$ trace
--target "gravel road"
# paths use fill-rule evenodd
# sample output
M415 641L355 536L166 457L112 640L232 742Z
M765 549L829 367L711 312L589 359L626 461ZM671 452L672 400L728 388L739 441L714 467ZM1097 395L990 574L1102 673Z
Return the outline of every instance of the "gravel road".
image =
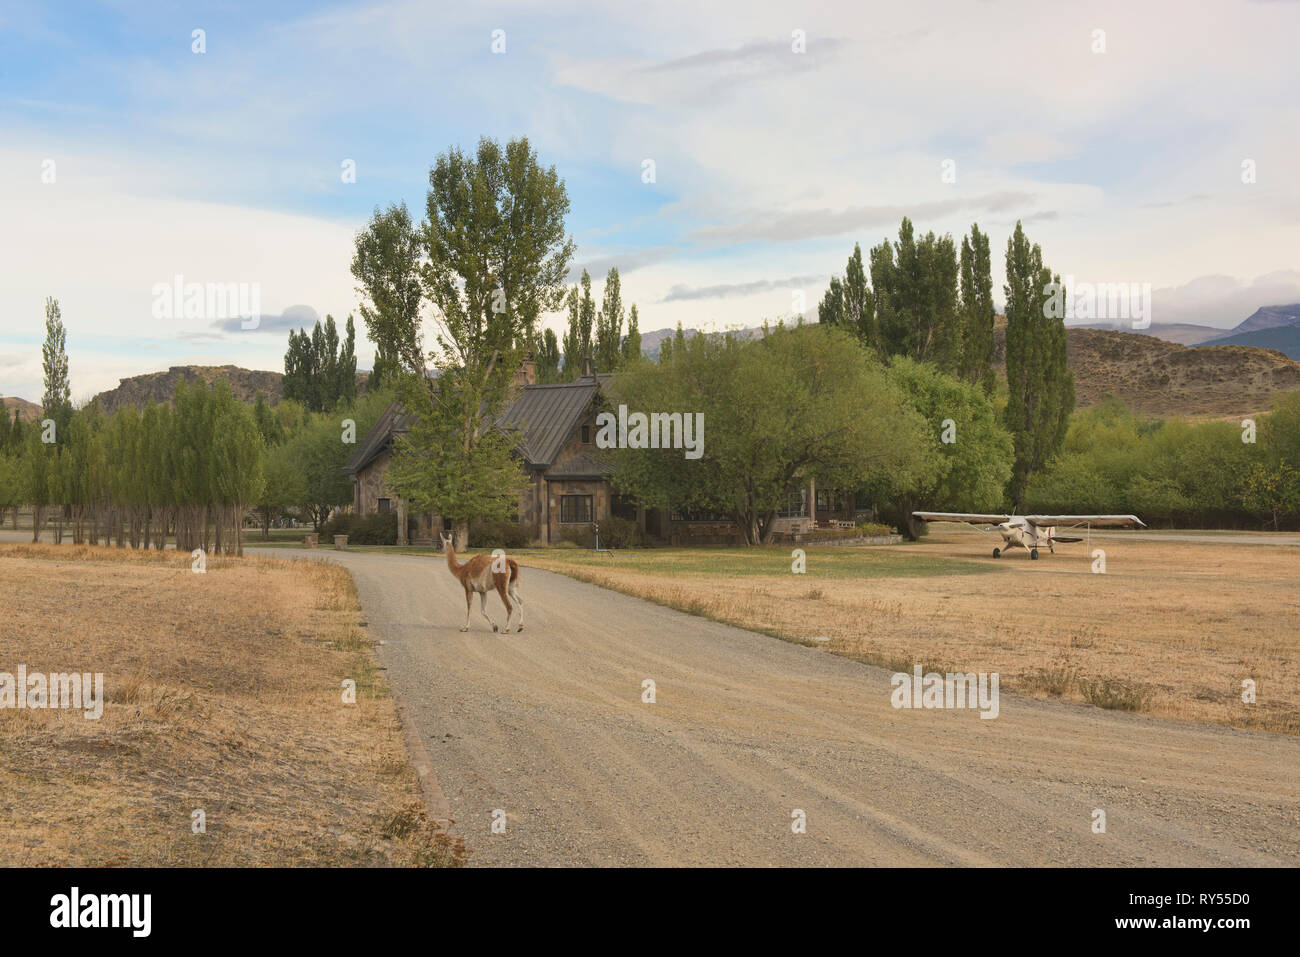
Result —
M266 555L338 561L352 572L384 662L433 760L458 833L473 850L474 865L1249 865L1300 864L1300 739L1200 725L1002 695L999 718L982 720L975 710L894 710L887 673L827 653L701 619L537 569L522 569L527 626L521 634L493 634L475 609L470 632L462 634L463 597L441 560L418 556L265 550ZM642 703L642 681L655 681L656 703ZM1093 833L1094 808L1106 811L1106 833ZM505 834L492 833L493 813L505 811ZM796 810L805 814L806 834L791 831ZM488 608L500 623L505 611L494 594Z

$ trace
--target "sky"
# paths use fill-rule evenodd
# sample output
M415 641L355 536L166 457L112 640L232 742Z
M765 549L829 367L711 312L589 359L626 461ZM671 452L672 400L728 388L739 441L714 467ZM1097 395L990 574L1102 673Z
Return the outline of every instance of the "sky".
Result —
M642 328L740 328L809 313L853 250L893 237L904 214L922 231L961 237L974 221L992 237L995 288L1001 290L1005 244L1018 219L1053 270L1078 282L1151 283L1153 321L1234 326L1261 305L1300 302L1300 77L1294 61L1300 3L1282 0L1086 3L1001 2L817 3L402 3L34 3L0 0L0 393L40 401L44 299L58 298L66 331L74 402L84 400L129 376L190 364L282 370L288 330L326 316L357 315L359 369L372 362L350 265L355 235L376 208L402 201L422 216L431 164L449 148L524 136L567 183L575 274L589 268L598 297L607 268L618 265L625 304L637 303ZM165 309L177 276L183 284L240 284L257 294L261 321L249 330L214 302L192 312Z

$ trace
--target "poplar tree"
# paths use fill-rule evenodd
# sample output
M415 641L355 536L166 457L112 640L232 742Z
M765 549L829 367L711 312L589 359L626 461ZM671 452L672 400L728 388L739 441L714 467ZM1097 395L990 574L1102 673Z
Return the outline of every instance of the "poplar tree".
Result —
M559 370L561 357L559 343L554 331L548 328L543 330L534 347L537 382L547 384L558 382L560 378Z
M596 318L594 357L596 369L601 372L614 372L618 368L621 356L622 329L624 318L624 311L622 303L620 278L616 267L611 267L606 279L601 306Z
M1019 221L1008 243L1006 254L1006 367L1009 395L1004 421L1014 440L1015 456L1009 493L1013 505L1020 508L1032 477L1052 459L1062 446L1075 400L1073 376L1067 366L1067 340L1063 319L1049 314L1048 303L1053 287L1060 289L1060 279L1044 266L1040 247L1027 239Z
M55 438L58 442L70 422L72 411L66 343L66 331L61 319L61 312L58 300L48 296L45 303L45 328L46 336L42 349L42 360L45 390L42 401L43 417L54 420L56 428Z
M910 219L903 217L898 240L891 245L888 240L871 250L869 257L876 316L876 326L880 352L885 357L900 355L934 363L946 372L954 372L960 363L963 338L958 307L958 268L955 244L950 236L937 237L931 232L918 239Z
M971 383L980 385L986 395L992 395L995 389L995 375L993 365L995 307L993 301L989 236L980 231L977 224L973 224L969 237L963 237L961 253L961 314L963 327L963 343L960 373L962 378Z
M589 273L584 268L579 284L571 287L567 299L569 315L569 328L565 338L564 369L566 381L573 381L581 376L587 362L593 358L593 331L596 315L596 308L591 292L591 281Z
M641 335L639 329L638 309L634 302L630 310L628 324L628 332L622 343L622 362L624 366L641 359L642 353Z
M414 346L419 334L421 300L423 295L420 273L422 254L421 240L406 204L393 204L383 211L376 209L367 228L358 235L351 270L366 301L361 304L360 311L369 337L376 349L368 386L371 391L378 391L393 382L401 370L401 355L411 355L417 351Z

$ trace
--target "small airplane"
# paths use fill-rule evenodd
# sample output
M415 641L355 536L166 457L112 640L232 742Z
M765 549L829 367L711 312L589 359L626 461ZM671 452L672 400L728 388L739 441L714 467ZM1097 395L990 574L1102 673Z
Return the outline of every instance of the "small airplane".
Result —
M913 517L923 521L962 522L979 525L989 525L1001 535L1004 541L1004 548L993 548L993 558L999 558L1006 549L1019 545L1025 547L1032 559L1037 560L1039 545L1046 545L1054 555L1054 544L1077 543L1085 540L1078 537L1061 537L1056 534L1057 527L1074 528L1146 528L1145 524L1135 515L1037 515L1019 516L1002 514L913 512Z

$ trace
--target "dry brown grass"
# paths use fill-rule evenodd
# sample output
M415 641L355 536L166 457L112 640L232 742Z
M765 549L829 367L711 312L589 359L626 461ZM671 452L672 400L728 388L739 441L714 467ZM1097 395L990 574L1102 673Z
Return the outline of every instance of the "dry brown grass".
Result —
M454 847L425 815L393 702L360 621L360 607L350 575L335 565L262 559L209 558L205 575L192 574L188 555L88 547L0 546L5 612L0 619L0 671L103 672L106 701L102 718L88 721L80 711L0 709L0 865L229 865L443 865L463 862L463 848ZM343 705L341 685L346 677L357 681L357 704ZM206 833L192 833L191 814L197 808L206 813Z
M1001 573L818 579L818 553L839 550L807 548L807 574L714 576L685 560L675 570L663 551L624 554L598 567L556 550L523 561L703 616L808 644L893 670L909 670L918 662L928 669L1000 673L1003 689L1185 719L1298 734L1300 725L1300 548L1094 539L1107 552L1107 575L1093 574L1082 545L1066 546L1034 563L1023 553L994 561L988 538L976 530L935 531L924 543L871 550L896 556L900 568L920 557L993 564ZM1257 703L1241 702L1242 680L1256 681ZM735 549L735 561L745 561L746 550Z

